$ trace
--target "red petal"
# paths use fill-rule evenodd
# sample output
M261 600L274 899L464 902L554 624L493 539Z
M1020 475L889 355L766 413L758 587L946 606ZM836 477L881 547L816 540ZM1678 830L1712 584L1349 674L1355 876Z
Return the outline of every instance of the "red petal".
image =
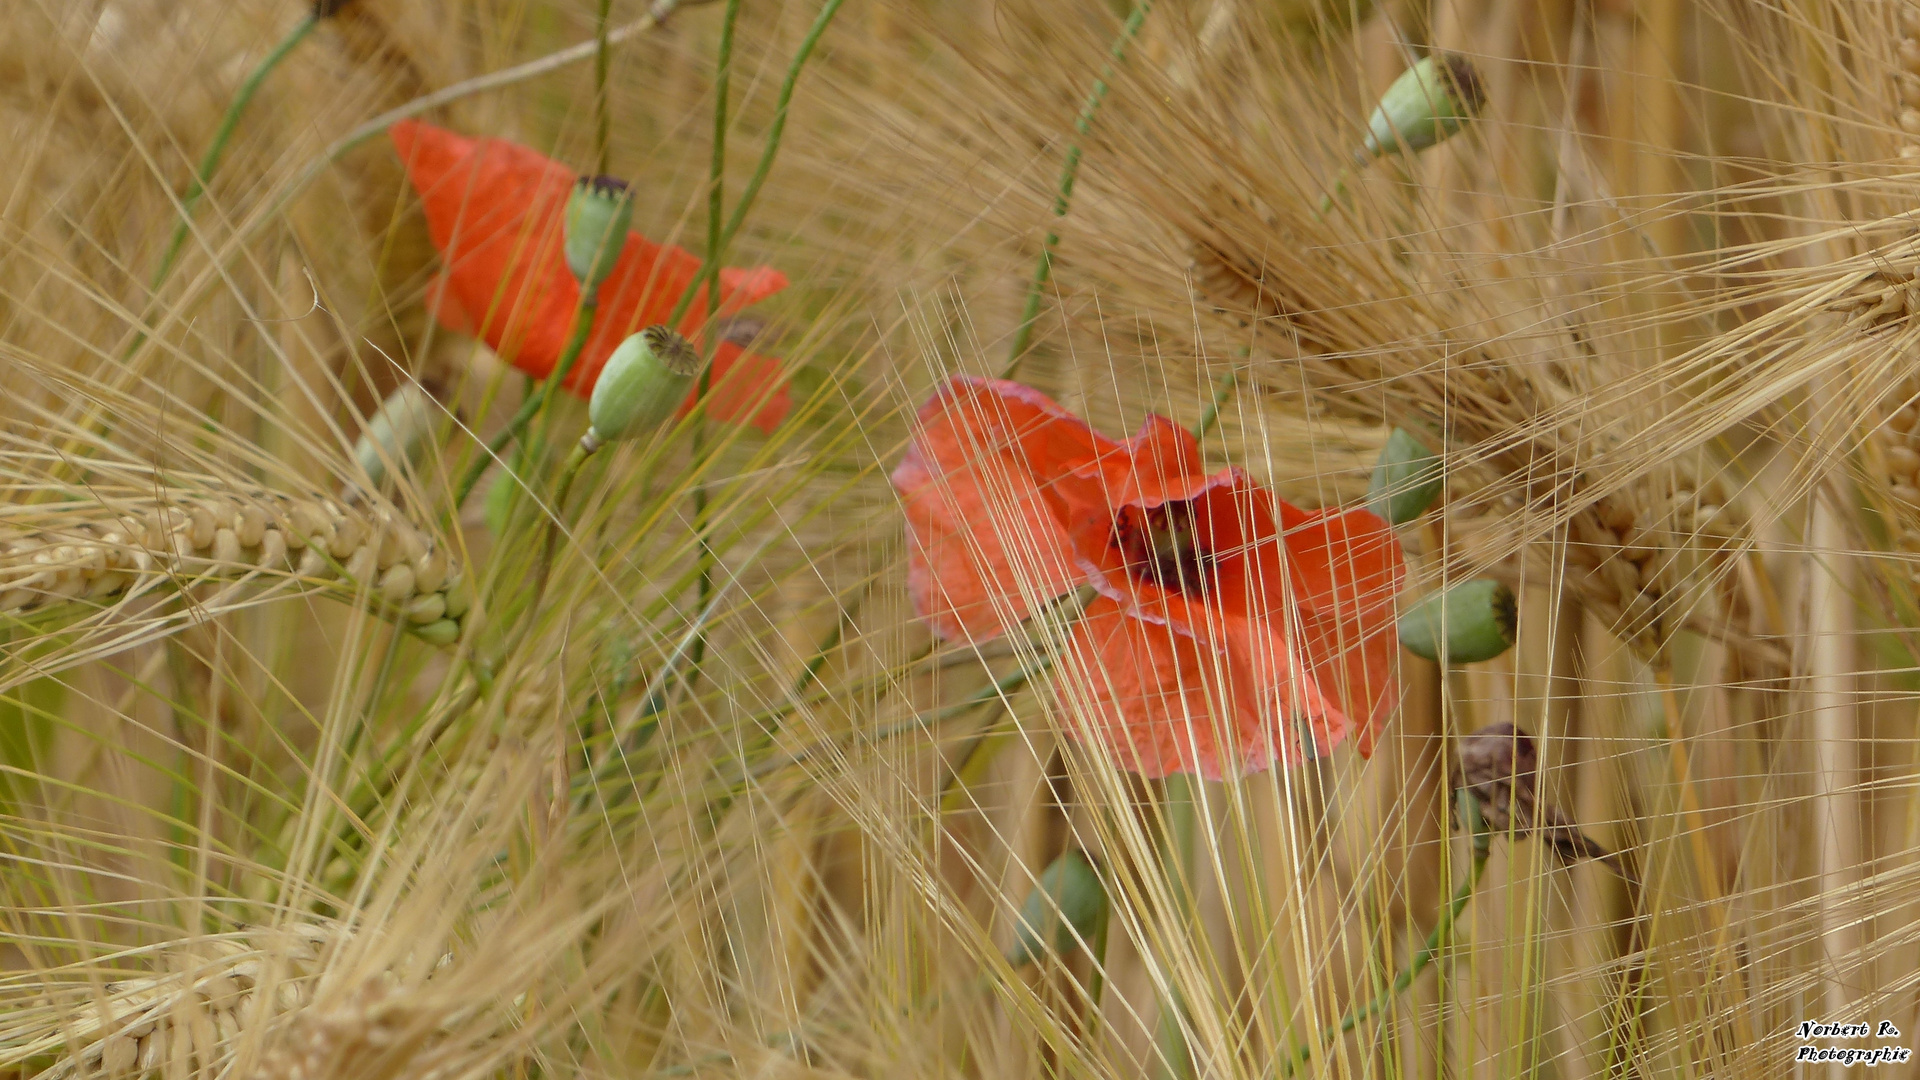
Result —
M1327 705L1287 655L1286 644L1261 625L1164 594L1133 609L1104 595L1095 600L1075 628L1067 663L1056 684L1073 734L1104 746L1119 767L1150 777L1193 772L1210 779L1265 769L1277 759L1295 762L1300 756L1293 716L1326 714Z
M1306 512L1282 502L1280 506L1287 573L1299 645L1308 657L1319 685L1360 727L1359 750L1369 756L1379 727L1399 699L1395 669L1398 653L1395 601L1406 571L1399 542L1386 522L1366 510Z
M576 177L571 169L524 146L498 139L474 139L409 119L395 124L389 134L422 201L430 233L446 267L447 291L436 305L436 314L466 313L465 327L443 319L452 330L478 333L503 359L539 378L552 372L565 348L579 300L579 287L564 263L564 206ZM594 328L566 384L575 394L587 395L613 349L631 333L666 320L682 293L694 283L701 260L679 247L658 245L631 231L625 249L602 288ZM787 277L770 267L720 270L722 313L734 312L787 287ZM704 287L698 291L680 328L688 333L705 320ZM762 425L774 407L771 402L754 412L750 422Z
M415 120L395 124L389 134L421 199L432 240L442 254L450 297L479 327L481 337L502 357L537 376L549 372L563 347L578 293L565 268L562 247L562 210L574 180L573 172L528 148L498 139L471 139Z
M1078 583L1071 548L1051 482L1091 459L1106 441L1040 393L1011 382L956 377L920 409L914 442L891 478L905 505L909 535L909 585L915 608L944 638L979 640L995 636Z
M707 414L720 422L750 424L770 435L790 411L792 402L782 360L744 351L738 344L723 341L718 345L713 360L706 401ZM691 411L698 393L696 388L681 407L677 415L683 416Z
M1096 460L1074 470L1076 476L1099 481L1112 509L1128 505L1150 508L1169 501L1192 498L1210 482L1202 468L1198 444L1193 435L1164 416L1150 413L1136 436L1112 446Z
M467 310L452 289L451 283L444 272L436 275L428 287L426 301L429 311L441 325L458 334L469 336L478 336L478 322Z

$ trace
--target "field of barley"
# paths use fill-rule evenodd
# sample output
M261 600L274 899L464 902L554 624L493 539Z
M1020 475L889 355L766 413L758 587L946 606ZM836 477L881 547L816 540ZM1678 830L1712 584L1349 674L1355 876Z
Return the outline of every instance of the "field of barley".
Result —
M1920 512L1920 0L8 0L0 19L0 1080L815 1079L1461 1080L1920 1076Z

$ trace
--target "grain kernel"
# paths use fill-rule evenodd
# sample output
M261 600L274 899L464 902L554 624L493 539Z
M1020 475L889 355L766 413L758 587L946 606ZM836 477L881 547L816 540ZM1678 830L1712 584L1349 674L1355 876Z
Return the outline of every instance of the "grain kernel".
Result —
M117 1034L107 1039L102 1048L102 1069L110 1075L122 1074L132 1069L138 1059L138 1046L135 1040Z
M446 598L440 593L431 593L417 597L405 607L404 613L409 622L419 625L435 622L444 616L446 608Z
M226 564L237 564L241 562L242 546L235 532L230 529L223 528L217 530L213 538L212 547L212 556L216 561Z
M267 515L257 507L247 506L234 516L234 530L242 545L249 548L258 546L261 542L268 524Z
M378 545L378 564L380 569L384 571L403 560L405 553L399 538L399 529L393 522L382 522Z
M167 1031L157 1030L140 1040L139 1069L151 1073L160 1070L166 1063L168 1043Z
M260 552L259 565L278 568L286 562L288 554L288 544L285 535L276 528L264 532L259 546Z
M204 505L196 505L191 508L189 531L193 548L197 550L207 548L213 541L215 532L218 526L214 513Z
M390 566L379 578L379 589L381 597L389 604L402 604L415 593L415 577L411 568L404 564Z
M1903 445L1896 445L1887 449L1886 458L1890 472L1896 477L1913 477L1920 469L1920 454L1911 448Z
M438 592L446 582L449 567L447 555L444 550L437 549L427 552L413 561L417 591L425 593Z
M329 576L330 565L319 547L309 547L303 552L297 568L299 576L307 578L320 578Z
M344 517L333 522L333 534L328 546L329 552L336 559L346 559L362 547L367 535L366 527L356 518Z
M1609 501L1602 510L1602 519L1608 528L1624 536L1634 526L1637 516L1633 508L1625 503Z
M371 583L375 581L377 573L377 553L375 547L369 544L360 547L352 552L347 558L344 565L345 576L356 583L366 582Z
M455 576L446 584L444 591L446 598L446 616L451 619L461 619L470 608L472 598L463 580Z

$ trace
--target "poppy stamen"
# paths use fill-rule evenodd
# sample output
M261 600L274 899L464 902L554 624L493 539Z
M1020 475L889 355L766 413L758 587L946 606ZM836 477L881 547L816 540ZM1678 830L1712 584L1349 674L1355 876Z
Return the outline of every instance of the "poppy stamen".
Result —
M1136 579L1176 591L1198 594L1203 591L1214 555L1199 540L1192 500L1181 500L1150 508L1124 507L1114 522L1114 541L1129 571Z

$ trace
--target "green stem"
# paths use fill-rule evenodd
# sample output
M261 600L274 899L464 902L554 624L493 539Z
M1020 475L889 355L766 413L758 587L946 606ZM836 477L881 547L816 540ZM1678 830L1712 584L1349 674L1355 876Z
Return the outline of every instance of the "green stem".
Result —
M577 362L591 333L597 308L597 297L593 289L583 290L580 303L575 313L573 332L555 368L501 430L487 442L484 452L471 463L455 489L453 512L457 515L481 477L509 442L542 410Z
M611 124L608 91L609 65L609 48L608 35L611 0L600 0L596 22L594 68L596 136L596 172L601 175L610 175L610 136Z
M774 116L755 170L720 234L719 251L724 252L741 227L769 173L780 146L792 97L801 71L844 0L827 0L791 60L777 97ZM678 301L666 324L677 328L693 303L693 293L690 289ZM703 266L693 280L700 281L709 275L709 267ZM717 259L713 273L717 274Z
M256 67L242 84L223 116L180 202L179 217L168 245L149 285L149 293L155 293L168 277L190 231L193 213L217 170L226 148L242 116L266 78L314 28L321 19L311 13L299 23ZM135 341L135 349L143 339L143 335Z
M1229 372L1217 379L1214 397L1203 413L1194 430L1196 440L1203 438L1216 423L1222 409L1233 393L1237 385L1237 379L1234 373Z
M1478 803L1470 792L1462 788L1456 794L1459 815L1469 825L1472 855L1468 877L1458 888L1421 949L1412 956L1390 987L1322 1033L1318 1042L1323 1049L1362 1023L1386 1012L1424 970L1451 942L1458 919L1470 900L1482 876L1489 853L1491 833L1480 813ZM1309 1060L1313 1049L1303 1045L1288 1062L1282 1072L1282 1076L1292 1076L1297 1068Z
M1087 134L1108 90L1107 82L1151 8L1151 0L1138 0L1110 49L1109 62L1104 66L1075 122L1076 140L1070 145L1059 177L1053 215L1057 221L1068 211L1082 153L1081 139ZM1001 377L1011 377L1023 359L1031 339L1044 289L1051 276L1052 255L1059 243L1058 228L1050 228L1044 239L1042 252L1029 286L1023 312Z
M707 205L708 212L704 291L706 300L705 324L711 327L719 309L719 273L723 256L724 241L723 232L725 153L729 106L732 47L740 0L726 0L716 62L714 119ZM711 596L714 554L711 546L709 504L705 486L696 482L693 492L698 567L697 580L697 607L704 610ZM692 451L697 477L705 459L706 419L703 406L711 384L711 361L717 346L710 333L702 349L706 353L696 388L692 435ZM708 641L703 633L695 639L690 659L689 686L698 683ZM692 290L682 294L680 305L690 303Z
M1194 795L1197 781L1188 774L1173 774L1165 778L1163 871L1173 902L1174 913L1184 937L1193 937L1193 909L1191 887L1194 865L1197 813ZM1160 1006L1156 1032L1157 1065L1155 1075L1173 1080L1187 1080L1194 1075L1194 1061L1184 1028L1185 1001L1177 986L1173 964L1166 965L1168 992Z

